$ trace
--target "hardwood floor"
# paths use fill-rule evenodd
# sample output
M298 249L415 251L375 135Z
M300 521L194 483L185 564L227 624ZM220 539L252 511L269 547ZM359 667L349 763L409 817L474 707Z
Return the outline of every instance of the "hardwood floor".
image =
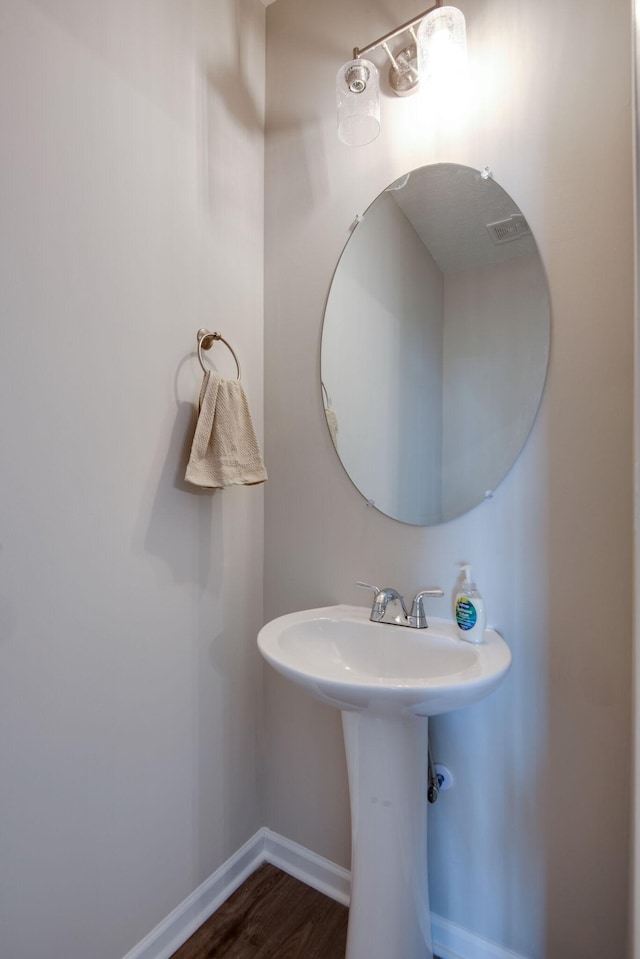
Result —
M246 881L192 936L174 955L171 959L345 959L348 909L269 864L263 864Z
M348 909L270 864L263 864L245 882L191 937L172 957L172 959L345 959Z

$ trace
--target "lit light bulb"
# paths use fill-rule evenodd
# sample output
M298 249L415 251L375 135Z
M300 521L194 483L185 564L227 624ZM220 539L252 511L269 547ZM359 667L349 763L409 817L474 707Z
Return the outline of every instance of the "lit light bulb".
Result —
M448 87L458 88L467 81L466 29L464 17L461 11L451 5L438 8L424 18L418 27L418 66L421 83L435 85L440 91Z

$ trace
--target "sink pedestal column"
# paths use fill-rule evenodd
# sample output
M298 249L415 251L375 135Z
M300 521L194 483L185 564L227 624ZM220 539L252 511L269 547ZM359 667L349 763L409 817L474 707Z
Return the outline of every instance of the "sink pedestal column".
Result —
M428 895L427 852L428 724L427 719L380 713L342 711L342 718L348 770L352 827L352 879L346 959L433 959Z

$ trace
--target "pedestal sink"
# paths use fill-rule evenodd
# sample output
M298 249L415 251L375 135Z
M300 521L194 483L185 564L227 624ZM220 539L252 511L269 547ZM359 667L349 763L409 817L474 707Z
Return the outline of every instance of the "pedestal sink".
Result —
M262 656L277 670L316 698L341 710L348 771L352 824L352 881L346 959L432 959L427 877L427 859L428 717L474 703L493 691L505 675L512 659L509 649L499 633L487 628L483 643L475 645L459 639L452 623L430 617L427 630L369 622L369 609L340 605L287 614L265 625L257 637Z

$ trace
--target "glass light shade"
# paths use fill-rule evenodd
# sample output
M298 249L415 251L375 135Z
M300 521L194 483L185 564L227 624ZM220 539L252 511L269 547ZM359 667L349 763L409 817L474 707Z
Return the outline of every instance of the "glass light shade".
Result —
M339 138L346 144L352 146L364 145L372 141L378 135L380 127L379 78L378 71L374 64L364 59L355 59L345 64L338 72L336 79L337 120Z
M466 80L467 70L466 31L464 15L454 6L442 6L433 11L422 20L417 30L418 48L418 68L421 81L456 85Z

